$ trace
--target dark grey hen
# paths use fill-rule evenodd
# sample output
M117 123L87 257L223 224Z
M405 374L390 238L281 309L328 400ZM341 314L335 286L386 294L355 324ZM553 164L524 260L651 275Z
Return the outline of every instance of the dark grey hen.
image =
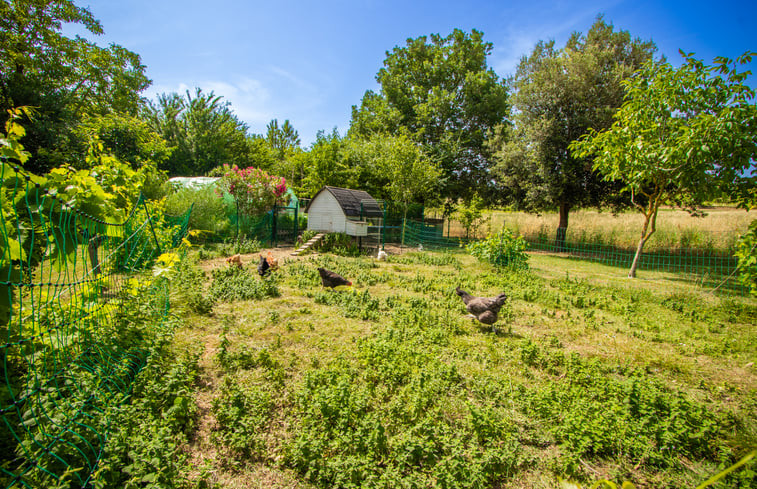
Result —
M348 280L336 273L319 267L318 270L324 287L332 288L342 285L352 286L352 282Z
M262 255L260 255L260 260L257 269L258 274L262 277L266 275L270 272L270 265L266 258Z
M456 292L462 299L466 306L467 311L476 319L482 323L488 325L493 325L498 319L498 314L501 308L507 299L507 295L503 293L491 298L477 297L471 295L459 287L456 287Z

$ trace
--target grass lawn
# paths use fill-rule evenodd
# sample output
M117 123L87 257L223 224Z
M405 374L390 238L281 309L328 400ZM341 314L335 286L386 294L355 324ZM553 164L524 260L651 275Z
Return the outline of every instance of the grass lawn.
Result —
M197 430L185 449L190 458L185 475L198 487L249 488L298 487L461 487L558 488L558 476L586 483L602 479L633 482L638 488L693 487L757 447L757 302L747 298L721 296L673 274L641 271L638 279L628 279L624 269L535 254L530 257L530 271L497 270L464 253L416 252L390 256L388 261L320 255L295 259L279 248L279 268L265 282L254 273L258 255L243 255L245 269L230 273L223 258L190 262L175 280L172 310L179 310L184 325L173 338L176 351L198 351L200 372L194 396L198 406ZM469 319L454 286L479 296L509 294L495 331ZM321 265L352 279L354 287L324 291L316 270ZM729 475L728 487L746 487L756 482L753 465ZM226 296L203 315L204 293Z

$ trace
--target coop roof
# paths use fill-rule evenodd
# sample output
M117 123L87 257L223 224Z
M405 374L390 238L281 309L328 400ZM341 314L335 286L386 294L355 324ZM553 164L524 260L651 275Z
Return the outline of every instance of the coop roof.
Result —
M365 191L328 186L324 186L313 198L308 205L305 212L309 212L310 206L322 192L327 191L331 193L339 204L346 216L351 217L361 217L361 204L362 206L362 217L383 217L383 212L379 204L370 194Z

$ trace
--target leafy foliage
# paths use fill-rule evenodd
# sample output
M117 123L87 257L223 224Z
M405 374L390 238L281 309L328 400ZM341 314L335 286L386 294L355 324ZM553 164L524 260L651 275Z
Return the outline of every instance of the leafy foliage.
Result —
M412 332L400 325L358 343L355 363L340 358L327 367L315 370L308 375L297 397L298 426L295 439L288 445L288 460L310 480L321 486L340 487L387 487L440 485L450 487L484 487L515 468L519 462L515 441L515 428L504 413L494 406L479 407L463 405L457 417L444 416L445 402L436 402L464 389L457 368L439 360L434 354L432 333L424 330L431 324L419 322L420 329Z
M460 222L466 233L465 237L467 238L476 237L479 229L485 219L483 212L484 208L484 202L479 196L473 196L468 203L463 202L457 205L455 211L455 216Z
M150 85L138 55L116 44L102 48L80 36L71 39L62 34L62 23L80 24L93 35L103 34L102 27L87 8L76 6L72 0L19 0L0 3L0 84L3 88L0 98L0 109L3 115L9 109L22 106L38 107L36 114L29 124L24 144L34 157L26 168L35 173L44 173L54 167L78 164L86 144L77 134L75 128L85 114L103 114L112 111L136 116L139 104L139 93Z
M528 256L525 252L527 245L522 236L515 236L511 230L504 228L501 232L495 235L490 235L486 239L472 242L467 245L466 248L470 254L482 261L486 261L496 266L505 266L515 268L528 268Z
M492 170L498 182L507 192L506 198L519 207L532 212L559 209L561 219L558 227L567 228L569 211L578 207L612 205L618 207L624 203L618 196L619 185L602 180L602 175L593 171L591 159L570 154L568 144L591 128L600 130L612 124L612 114L622 104L624 92L621 81L627 78L655 53L654 42L632 39L628 31L616 30L599 17L586 34L573 33L562 49L556 48L554 41L540 41L529 56L522 58L512 82L512 126L500 126L500 133L489 141L496 163Z
M753 220L747 232L739 238L735 255L738 261L739 278L743 285L749 289L752 295L757 296L757 220Z
M258 167L269 167L273 161L269 148L262 141L247 137L247 126L230 110L230 103L211 92L206 94L198 87L193 95L187 90L183 97L176 93L158 95L157 101L150 101L143 112L144 117L152 129L163 137L171 150L171 155L160 168L166 170L170 175L197 176L204 175L222 164L250 166L253 162Z
M237 213L243 216L250 216L260 214L272 208L274 204L280 203L287 189L285 178L271 175L261 169L250 167L242 169L234 165L225 164L214 172L222 177L217 184L218 194L229 193L235 201Z
M442 196L454 199L474 193L486 195L490 189L484 182L488 182L489 155L484 145L494 127L502 121L507 111L507 89L493 70L487 67L486 57L491 53L492 45L483 41L483 34L475 29L469 34L457 29L445 37L436 34L409 39L405 47L395 47L387 56L376 77L381 87L381 93L366 92L359 109L353 108L350 136L367 139L384 134L399 136L405 134L423 146L431 161L438 162L442 175Z
M324 253L328 252L336 255L347 256L357 256L361 253L359 247L354 238L344 233L328 233L312 248L318 251Z
M750 62L754 53L746 53L734 61L726 58L716 58L713 66L708 66L691 55L684 55L684 63L677 69L666 63L649 61L643 65L637 76L625 82L626 100L614 116L615 122L606 130L590 130L588 134L571 145L572 154L581 157L595 155L594 167L610 180L621 180L632 195L633 203L645 217L636 256L628 275L633 277L644 245L656 230L658 211L662 204L684 205L694 211L704 200L748 186L754 187L755 176L746 173L757 156L757 129L752 122L757 118L757 107L754 103L755 90L746 85L747 72L738 72L738 65Z
M201 232L198 239L205 240L210 239L215 235L220 236L227 235L231 227L231 223L227 216L233 212L223 199L219 197L215 189L211 185L199 188L178 188L173 190L167 195L165 204L167 213L176 216L184 214L191 208L192 210L189 223L190 229Z
M196 409L192 394L192 386L197 374L197 354L184 354L177 356L170 348L171 335L162 335L152 348L148 362L136 380L130 402L120 407L112 413L111 423L116 429L109 440L103 464L95 475L94 487L142 487L146 485L166 488L181 487L186 456L182 449L194 429Z
M261 300L268 297L278 297L280 293L277 287L277 278L274 273L262 278L258 277L256 271L249 269L232 266L213 270L212 275L213 281L208 292L212 299L225 302L256 299Z
M425 201L434 197L433 192L437 184L440 174L439 168L429 159L421 148L406 135L395 136L377 135L370 139L364 140L353 140L348 147L349 155L361 163L361 171L371 175L360 179L365 181L376 180L382 181L382 185L375 189L374 196L385 197L402 204L405 213L412 202Z

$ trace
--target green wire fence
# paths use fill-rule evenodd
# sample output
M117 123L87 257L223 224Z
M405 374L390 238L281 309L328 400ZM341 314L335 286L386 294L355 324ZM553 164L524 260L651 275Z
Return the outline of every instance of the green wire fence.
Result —
M173 227L162 217L151 216L149 206L141 196L125 223L106 222L79 211L33 182L32 177L8 162L0 161L0 362L3 368L0 383L0 487L89 487L100 464L111 428L107 412L127 399L132 382L146 361L150 337L121 329L122 316L132 305L135 272L151 266L158 255L178 243L185 232L189 214L175 218ZM164 282L155 280L149 291L149 304L158 319L168 313L168 291Z
M670 272L678 274L684 279L702 286L740 295L748 295L748 290L738 279L737 261L733 254L726 251L706 250L689 248L667 250L651 247L654 243L650 242L650 251L642 252L637 270ZM542 236L534 237L524 236L530 252L558 255L567 258L593 262L625 269L629 269L635 256L635 249L595 243L589 243L567 239L559 244L556 240ZM439 249L447 249L465 247L474 238L444 236L444 224L407 220L404 224L404 244L410 248ZM396 236L403 234L398 232Z

